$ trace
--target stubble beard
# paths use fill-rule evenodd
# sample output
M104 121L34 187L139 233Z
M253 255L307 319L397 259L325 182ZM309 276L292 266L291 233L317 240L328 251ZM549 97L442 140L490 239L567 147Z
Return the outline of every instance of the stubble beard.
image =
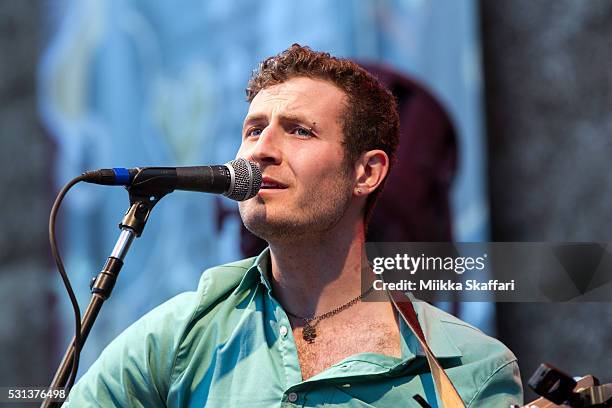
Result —
M352 189L349 179L344 173L336 179L336 183L328 184L316 190L311 190L302 196L290 206L283 206L279 199L268 207L261 197L257 196L250 202L240 202L239 207L240 214L246 228L255 235L269 242L285 242L303 240L323 235L332 230L340 221L347 211L351 201Z

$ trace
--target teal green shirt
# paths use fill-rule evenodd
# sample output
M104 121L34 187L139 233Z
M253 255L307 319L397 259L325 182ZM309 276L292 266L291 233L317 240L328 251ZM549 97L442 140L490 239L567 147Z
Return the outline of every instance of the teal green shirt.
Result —
M78 407L100 406L143 407L395 407L421 407L412 397L418 393L433 407L440 406L426 360L409 328L401 326L401 359L369 352L352 355L306 381L302 379L296 346L286 312L273 296L266 275L270 256L267 250L257 257L209 269L203 273L197 291L180 294L147 314L112 341L97 360L74 387L65 406ZM424 302L415 302L414 306L430 347L441 363L467 406L504 408L522 402L522 390L516 358L503 344L456 318Z

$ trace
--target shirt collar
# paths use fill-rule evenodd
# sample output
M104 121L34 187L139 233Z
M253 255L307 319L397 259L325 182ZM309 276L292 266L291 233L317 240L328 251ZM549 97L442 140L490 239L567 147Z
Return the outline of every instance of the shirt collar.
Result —
M267 288L270 294L272 289L267 275L269 270L270 258L270 250L267 246L255 259L251 267L247 271L239 284L236 291L239 292L250 289L254 285L260 282Z
M441 311L423 301L415 300L413 304L417 317L429 346L436 358L451 358L462 357L462 353L446 330L445 325L441 318L443 316ZM414 334L400 316L400 326L403 338L410 354L421 356L425 356L424 352L421 348Z

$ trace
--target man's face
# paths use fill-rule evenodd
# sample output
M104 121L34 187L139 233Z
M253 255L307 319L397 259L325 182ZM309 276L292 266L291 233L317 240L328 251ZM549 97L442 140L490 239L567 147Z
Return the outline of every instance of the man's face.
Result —
M262 188L255 198L240 203L239 208L243 222L250 231L268 241L278 238L294 237L300 234L322 233L334 227L339 222L349 206L352 197L353 179L344 161L344 150L340 116L346 102L345 93L326 81L300 77L261 90L252 101L243 125L242 142L237 156L255 161L260 165L263 175Z

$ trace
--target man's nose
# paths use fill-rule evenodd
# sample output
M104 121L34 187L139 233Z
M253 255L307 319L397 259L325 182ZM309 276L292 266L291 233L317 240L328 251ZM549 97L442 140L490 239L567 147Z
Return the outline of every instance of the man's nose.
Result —
M279 131L267 126L262 132L258 138L251 152L251 159L261 165L268 164L280 164L282 160L282 136Z

